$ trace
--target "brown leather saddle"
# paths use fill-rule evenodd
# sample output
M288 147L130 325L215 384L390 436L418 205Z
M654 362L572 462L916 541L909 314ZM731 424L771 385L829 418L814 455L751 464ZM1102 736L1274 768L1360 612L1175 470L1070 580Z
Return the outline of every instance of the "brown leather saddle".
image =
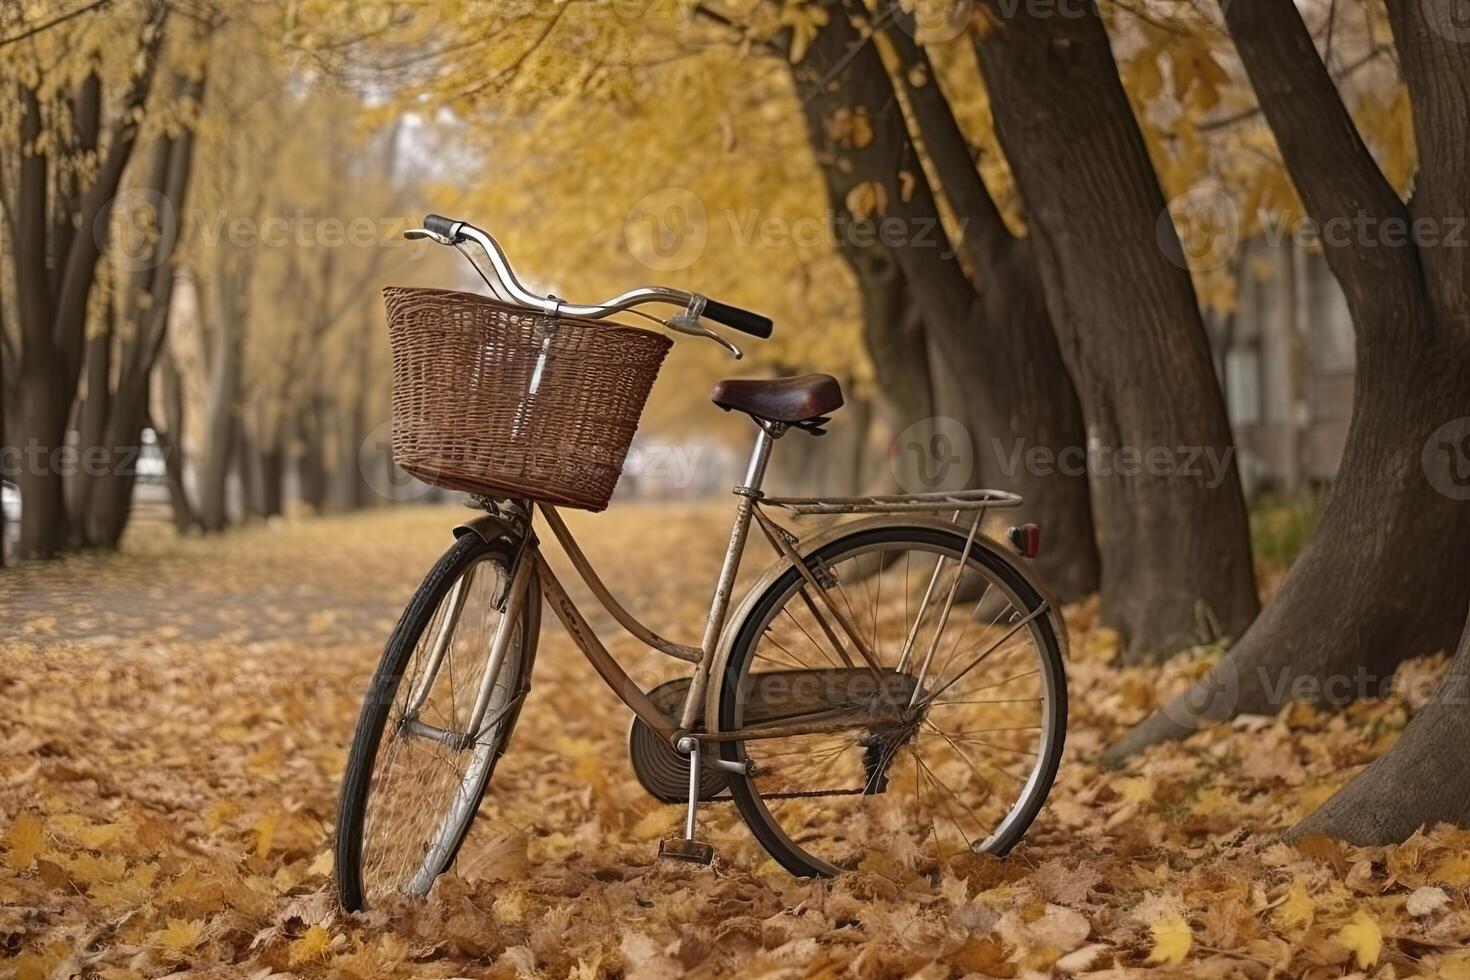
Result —
M740 411L762 421L795 425L818 433L830 414L844 404L838 379L826 374L811 374L796 377L769 379L736 379L722 380L715 385L711 396L712 402L723 409Z

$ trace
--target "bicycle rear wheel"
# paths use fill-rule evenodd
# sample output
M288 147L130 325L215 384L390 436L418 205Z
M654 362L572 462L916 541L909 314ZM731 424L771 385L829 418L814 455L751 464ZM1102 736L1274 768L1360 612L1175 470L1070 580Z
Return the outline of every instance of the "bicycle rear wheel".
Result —
M738 628L718 697L718 731L770 728L773 734L719 743L723 759L751 765L751 776L729 778L734 802L760 844L796 876L831 875L856 868L872 853L911 867L935 868L965 851L1004 854L1019 840L1042 806L1057 772L1065 735L1066 689L1062 654L1046 601L1005 555L978 541L965 561L965 574L979 579L980 595L943 610L966 543L965 533L931 526L889 526L854 532L822 546L806 562L838 611L833 613L794 567L768 587ZM774 731L820 718L839 730L781 736ZM862 643L852 641L842 617Z
M470 828L498 760L505 750L529 684L539 628L540 592L533 575L517 613L508 606L514 552L509 541L487 542L472 532L457 539L423 580L389 639L360 714L344 776L337 817L335 856L338 896L344 908L355 912L395 895L423 896L454 860ZM493 640L507 612L517 617L498 669L486 680ZM482 686L489 691L478 732L467 732Z

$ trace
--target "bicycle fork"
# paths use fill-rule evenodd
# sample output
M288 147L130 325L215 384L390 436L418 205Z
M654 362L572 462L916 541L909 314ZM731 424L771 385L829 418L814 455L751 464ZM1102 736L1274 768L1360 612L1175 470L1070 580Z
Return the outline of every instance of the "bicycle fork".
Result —
M455 582L446 601L448 609L434 642L424 674L410 696L404 714L403 726L407 733L440 742L458 751L473 746L484 730L493 726L519 703L522 692L517 692L488 720L486 715L528 593L534 562L526 560L517 560L504 602L502 617L496 629L472 710L463 729L459 731L443 728L421 721L419 714L432 689L454 635L468 592L479 569L478 565L472 567Z

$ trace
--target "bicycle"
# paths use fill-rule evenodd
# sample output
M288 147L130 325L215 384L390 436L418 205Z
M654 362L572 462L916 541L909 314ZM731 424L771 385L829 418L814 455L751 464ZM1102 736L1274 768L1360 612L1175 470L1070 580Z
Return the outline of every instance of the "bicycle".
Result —
M600 510L610 495L631 430L600 460L612 476L591 494L564 475L528 491L502 470L464 475L468 457L498 451L533 428L536 406L593 397L562 383L583 361L573 351L654 338L653 372L670 340L649 331L597 321L654 302L684 307L665 327L718 342L738 358L740 350L702 322L702 316L758 337L770 336L770 319L684 291L650 286L583 307L532 293L519 282L497 241L469 223L431 215L407 236L458 248L498 298L419 291L412 298L428 328L395 341L395 455L406 468L442 485L471 490L482 514L454 528L455 540L419 586L388 641L361 711L343 780L335 838L336 882L342 906L356 911L393 894L424 895L455 860L530 690L543 598L604 682L634 713L628 748L636 777L654 798L685 806L682 836L660 841L660 857L709 864L714 847L696 836L700 805L731 802L762 846L794 876L829 876L856 867L871 850L941 862L965 851L1004 855L1019 841L1043 805L1059 766L1066 723L1065 631L1056 606L1023 564L1040 546L1036 525L1013 526L1000 541L981 529L986 514L1021 503L1015 494L992 490L845 498L771 497L761 487L775 441L796 429L817 435L843 400L839 384L827 375L719 382L712 396L717 406L749 415L759 427L744 479L737 487L731 536L698 646L669 641L629 614L593 569L557 510L558 502ZM593 596L618 625L649 648L691 665L692 675L643 691L609 654L544 558L534 518L539 516ZM492 389L495 436L484 449L460 450L474 429L432 420L433 400L466 386ZM775 560L732 611L731 594L753 525L773 548ZM421 355L425 343L464 342L467 318L483 314L488 325L463 356ZM839 522L803 539L772 514L829 515ZM408 462L422 433L439 439L435 466ZM509 363L521 371L514 396L484 378ZM480 359L459 382L430 383L467 357ZM633 389L619 412L635 425L643 398ZM603 383L625 385L632 359L606 370ZM482 353L517 330L518 353ZM401 294L391 294L390 323L408 322ZM463 245L478 244L491 264L489 276ZM513 446L517 466L535 455L536 444ZM582 428L607 421L580 408ZM555 458L544 472L572 473Z

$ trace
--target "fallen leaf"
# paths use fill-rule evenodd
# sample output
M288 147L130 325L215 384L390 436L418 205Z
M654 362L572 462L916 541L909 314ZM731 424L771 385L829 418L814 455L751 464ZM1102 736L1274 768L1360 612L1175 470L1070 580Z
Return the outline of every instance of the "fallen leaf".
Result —
M1430 915L1446 906L1450 900L1448 894L1440 888L1427 886L1415 890L1406 900L1405 907L1409 914L1417 918Z
M1377 963L1382 951L1382 932L1376 920L1365 911L1358 911L1353 918L1337 935L1338 940L1353 953L1359 967L1364 969Z
M1148 962L1172 966L1177 966L1185 960L1192 948L1192 934L1188 924L1180 915L1170 915L1157 920L1150 926L1153 942Z
M204 922L200 920L189 920L177 918L169 918L165 928L152 934L152 938L160 945L178 952L185 952L197 945L204 933Z
M6 863L15 870L23 870L29 867L35 858L45 850L44 824L41 817L34 813L28 811L18 814L6 832L4 839L7 849Z

